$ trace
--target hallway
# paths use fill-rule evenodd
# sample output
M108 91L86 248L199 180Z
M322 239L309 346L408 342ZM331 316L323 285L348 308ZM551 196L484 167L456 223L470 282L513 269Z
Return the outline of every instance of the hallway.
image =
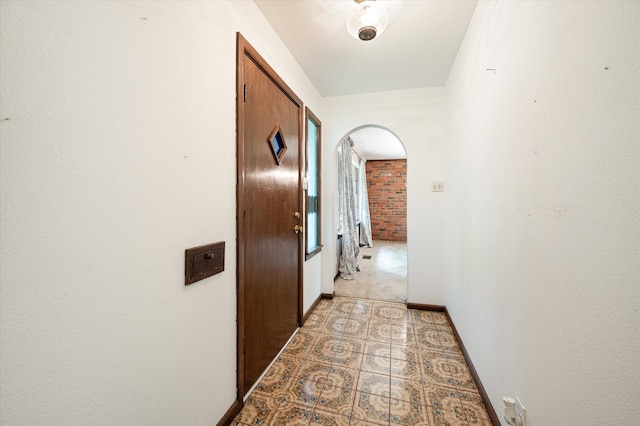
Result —
M407 295L407 246L406 242L375 240L372 247L361 247L359 260L360 270L354 280L346 280L340 277L335 280L334 287L336 296L342 296L405 303Z
M478 425L488 426L492 424L445 315L438 312L407 310L403 304L341 297L330 300L322 300L304 325L296 334L247 399L244 407L231 425L431 425Z
M292 342L238 420L271 425L294 407L306 414L301 424L324 423L375 424L489 424L472 397L481 394L491 420L503 419L504 397L518 397L526 407L528 426L637 425L640 387L640 76L640 0L515 1L489 0L375 2L399 7L379 40L360 42L345 29L352 1L297 0L73 1L2 0L0 10L0 425L205 425L228 424L239 414L246 392L238 386L245 337L239 283L246 235L238 231L270 216L286 222L282 238L300 243L296 256L283 253L259 273L280 282L281 266L299 258L296 317L311 314ZM391 197L406 197L408 307L444 307L471 360L479 394L464 375L468 372L440 313L408 311L402 302L372 300L379 295L346 293L318 305L319 298L333 296L340 244L337 144L358 130L377 126L400 140L407 157L406 175L392 184L393 170L376 174ZM244 160L240 100L253 101L239 74L238 36L251 44L300 102L297 130L281 130L282 144L267 144L276 122L255 142L270 155L269 170L280 160L299 162L292 172L257 172L239 179L238 167ZM293 204L246 211L239 202L238 187L253 178L265 183L290 181L299 188ZM335 68L328 65L337 57L316 50L316 43L336 43L328 52L352 53ZM188 284L188 265L215 274ZM317 145L307 125L312 113L319 121ZM188 250L223 243L222 254ZM280 244L265 237L254 246L261 251ZM318 195L309 194L311 175L318 175ZM446 50L448 59L435 68L431 63ZM411 13L414 7L433 7L433 13ZM407 66L414 58L430 65ZM466 21L451 19L466 10ZM412 84L408 72L421 79Z

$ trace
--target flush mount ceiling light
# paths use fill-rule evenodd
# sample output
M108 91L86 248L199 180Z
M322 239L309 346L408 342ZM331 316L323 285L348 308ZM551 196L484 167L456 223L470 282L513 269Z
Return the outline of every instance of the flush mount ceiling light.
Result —
M346 23L348 32L355 38L364 41L372 40L384 31L388 24L388 16L386 10L382 7L376 4L375 0L354 0L357 4L355 8L350 12Z

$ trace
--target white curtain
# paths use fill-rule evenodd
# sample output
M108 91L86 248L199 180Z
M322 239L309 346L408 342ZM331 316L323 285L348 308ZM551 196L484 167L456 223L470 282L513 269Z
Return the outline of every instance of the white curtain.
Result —
M353 141L348 137L342 142L340 151L338 154L338 178L339 200L339 215L342 222L341 226L342 230L342 253L340 257L339 269L340 275L343 279L351 280L355 279L356 272L359 271L359 257L360 251L358 235L356 224L356 208L355 177L353 163Z
M359 207L360 205L360 242L359 240L360 246L373 247L373 242L371 228L368 194L366 176L366 159L361 159L360 167L359 169L360 177L358 180L360 184L359 192L360 200Z

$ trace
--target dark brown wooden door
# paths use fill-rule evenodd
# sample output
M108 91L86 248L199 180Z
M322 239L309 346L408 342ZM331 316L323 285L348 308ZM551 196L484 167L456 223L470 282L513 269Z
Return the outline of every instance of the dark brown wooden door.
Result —
M300 280L300 255L301 233L295 233L295 227L303 222L300 217L300 135L301 103L287 92L288 88L269 72L268 66L245 49L239 60L239 102L239 169L238 219L239 227L239 299L239 333L242 349L242 375L239 392L243 395L255 382L297 328L299 320Z

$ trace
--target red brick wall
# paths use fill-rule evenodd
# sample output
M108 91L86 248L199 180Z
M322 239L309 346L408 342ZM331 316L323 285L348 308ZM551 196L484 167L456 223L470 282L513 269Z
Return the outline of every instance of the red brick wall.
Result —
M400 241L407 241L406 229L407 205L406 182L406 160L380 160L380 161L366 161L366 173L373 240Z

